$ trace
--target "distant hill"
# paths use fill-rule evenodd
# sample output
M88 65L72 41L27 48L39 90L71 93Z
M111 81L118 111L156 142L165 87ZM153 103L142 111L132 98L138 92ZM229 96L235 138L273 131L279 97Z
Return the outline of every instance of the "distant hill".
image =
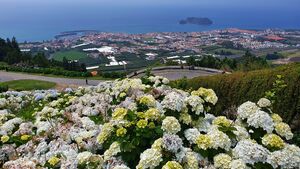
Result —
M188 24L193 24L198 25L209 26L213 24L213 21L208 18L196 17L189 17L185 19L179 21L179 24L183 25Z

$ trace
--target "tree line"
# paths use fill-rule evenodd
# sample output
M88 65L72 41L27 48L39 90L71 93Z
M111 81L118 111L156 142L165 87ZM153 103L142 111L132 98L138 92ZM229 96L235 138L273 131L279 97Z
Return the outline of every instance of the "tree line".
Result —
M34 54L30 52L21 52L17 41L15 37L11 39L7 38L6 40L1 38L0 39L0 62L4 62L8 64L9 65L30 67L49 68L53 68L57 67L62 68L65 70L74 71L86 72L86 68L85 64L81 64L78 62L71 61L64 58L62 63L53 59L48 59L45 54L41 52Z
M206 67L210 68L223 69L227 71L231 70L236 70L247 71L265 68L269 67L269 65L266 59L264 58L258 57L253 54L249 51L246 51L244 55L241 58L235 59L228 58L226 57L223 59L211 56L212 55L205 55L200 58L201 59L196 59L195 57L191 57L187 59L187 64L190 66L195 66Z

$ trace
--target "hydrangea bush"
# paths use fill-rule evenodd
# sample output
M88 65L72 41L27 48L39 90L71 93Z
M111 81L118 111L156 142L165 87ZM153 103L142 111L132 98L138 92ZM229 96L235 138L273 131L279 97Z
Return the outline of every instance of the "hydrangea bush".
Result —
M18 168L55 168L126 169L198 169L203 168L212 169L283 168L300 168L300 148L290 143L293 135L288 124L284 123L279 115L272 113L270 100L263 98L256 103L248 101L238 107L236 119L229 119L224 116L215 117L210 110L219 100L212 89L200 88L195 91L187 92L169 87L167 78L150 76L139 79L126 79L100 83L98 86L80 87L75 90L70 89L60 92L53 90L25 92L8 92L0 94L0 167L5 169Z

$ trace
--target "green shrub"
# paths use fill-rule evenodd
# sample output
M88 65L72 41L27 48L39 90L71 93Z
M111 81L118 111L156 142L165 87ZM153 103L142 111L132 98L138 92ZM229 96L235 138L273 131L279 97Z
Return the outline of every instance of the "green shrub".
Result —
M8 87L9 86L5 85L0 84L0 93L8 91Z
M127 75L126 74L125 72L119 72L115 71L117 72L105 72L101 74L103 76L101 77L108 78L113 78L111 79L119 78L123 78Z
M267 69L247 72L239 72L227 75L220 75L204 77L198 77L193 79L187 80L187 83L182 85L181 82L186 83L185 81L180 82L179 80L172 83L173 86L175 87L187 89L197 89L202 86L202 87L211 88L217 93L219 100L217 104L213 110L216 114L222 114L227 108L237 106L249 100L255 102L260 98L265 96L265 92L271 90L273 86L273 84L277 79L277 75L282 75L285 82L287 86L280 91L277 95L277 100L273 107L274 112L280 114L286 122L292 125L294 129L300 126L299 118L300 114L300 64L290 64L288 65L282 66L271 69Z

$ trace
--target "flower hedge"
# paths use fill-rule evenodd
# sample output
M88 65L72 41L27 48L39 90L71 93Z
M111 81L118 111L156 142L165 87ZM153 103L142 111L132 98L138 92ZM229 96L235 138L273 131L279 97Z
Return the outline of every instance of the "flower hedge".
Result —
M7 169L14 168L65 168L126 169L130 168L143 169L198 169L202 168L211 169L218 168L222 169L271 168L300 168L300 148L294 145L290 141L293 137L290 127L281 118L278 114L272 113L270 100L263 98L256 103L248 102L244 103L238 107L236 119L229 119L224 116L215 116L211 110L217 102L218 98L213 90L204 88L188 92L168 87L169 79L151 76L138 79L126 79L100 83L98 86L80 87L75 90L70 89L60 92L53 90L25 92L7 92L0 94L0 167Z

